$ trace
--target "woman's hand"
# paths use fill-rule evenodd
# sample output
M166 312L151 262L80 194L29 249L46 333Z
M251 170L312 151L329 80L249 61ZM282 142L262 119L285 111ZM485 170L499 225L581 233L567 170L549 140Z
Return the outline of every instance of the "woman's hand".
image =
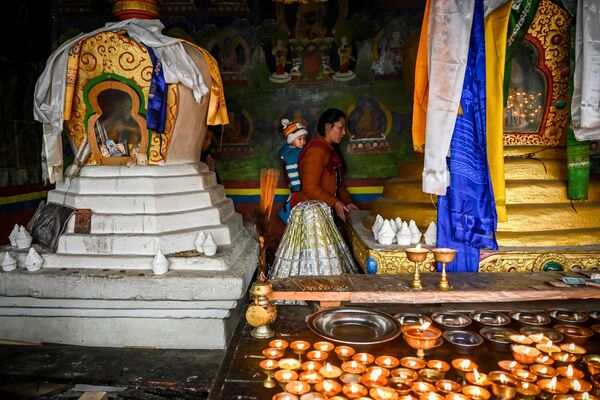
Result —
M359 210L358 206L357 206L353 203L349 203L345 205L346 210L349 211L354 211Z
M335 203L334 208L334 210L337 216L343 221L347 220L346 219L346 217L345 213L347 210L346 206L340 201L339 200Z

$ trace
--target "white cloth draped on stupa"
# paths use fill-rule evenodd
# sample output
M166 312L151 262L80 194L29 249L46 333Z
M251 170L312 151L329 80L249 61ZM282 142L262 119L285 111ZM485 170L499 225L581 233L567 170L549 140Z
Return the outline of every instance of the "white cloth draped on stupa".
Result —
M288 224L282 238L269 274L269 279L280 279L298 275L309 276L336 275L347 273L358 273L359 269L353 258L352 254L342 237L334 222L330 209L325 202L318 201L308 201L297 204L292 210Z
M180 83L192 90L195 100L199 103L201 99L208 91L201 74L194 62L186 52L180 40L163 35L161 31L165 26L158 20L129 19L116 23L110 23L103 27L89 33L79 35L65 42L49 57L44 70L36 83L34 94L34 118L43 124L43 178L49 179L51 183L63 181L63 167L61 133L63 128L64 107L66 84L66 73L69 50L81 40L103 32L112 31L126 30L131 38L152 48L162 65L166 83Z

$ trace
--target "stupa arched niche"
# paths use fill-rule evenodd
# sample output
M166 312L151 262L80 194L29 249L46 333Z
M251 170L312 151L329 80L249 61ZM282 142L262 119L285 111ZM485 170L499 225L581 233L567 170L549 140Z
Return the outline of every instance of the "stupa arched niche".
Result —
M558 265L565 269L593 268L600 258L600 251L596 248L600 240L600 184L596 181L590 182L587 200L570 201L567 196L566 132L568 121L569 47L572 18L566 10L549 0L541 0L536 16L525 37L525 42L513 61L513 79L508 106L505 110L504 151L504 172L506 184L506 205L508 221L498 223L497 236L499 251L481 251L479 270L484 272L505 271L538 271ZM374 243L370 229L377 214L387 219L399 217L403 220L415 220L421 231L425 231L431 221L437 221L436 198L422 192L423 156L416 155L416 160L399 164L397 176L387 181L383 190L383 196L374 203L370 214L352 221L351 238L354 255L368 273L388 273L409 272L413 267L401 249L386 248Z

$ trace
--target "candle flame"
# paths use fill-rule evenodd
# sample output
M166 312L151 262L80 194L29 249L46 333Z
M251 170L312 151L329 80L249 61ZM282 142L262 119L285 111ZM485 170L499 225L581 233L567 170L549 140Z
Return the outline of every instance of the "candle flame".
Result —
M380 388L376 388L375 392L377 393L378 397L383 398L387 398L388 396L387 392L386 392Z
M557 383L557 376L553 377L549 384L548 388L553 391L557 390L556 389Z
M292 375L292 373L290 372L286 372L282 374L282 378L285 380L287 380L291 379Z
M563 362L568 360L569 356L569 354L568 353L564 353L560 358Z
M568 346L568 351L570 352L574 352L575 350L575 345L576 344L572 343Z
M269 368L273 367L275 365L275 361L268 359L270 360L267 360L266 366Z
M416 247L416 249L421 249L421 245L419 242Z
M373 369L371 373L370 380L374 382L378 380L378 379L381 375L382 374L382 370L377 369Z
M333 385L331 384L326 380L324 380L323 383L323 387L324 391L328 392L332 390Z
M328 362L325 366L326 371L329 373L332 371L332 367Z
M475 380L477 383L480 379L480 373L479 375L478 371L476 367L473 371Z
M505 385L506 383L507 385L508 380L506 376L504 374L500 374L499 377L501 384Z
M446 382L444 382L443 385L442 385L445 391L451 391L452 389L452 385L450 383Z
M543 374L547 374L548 368L546 367L544 367L540 369L540 372Z
M297 343L297 348L299 349L303 349L305 347L305 343L304 343L300 342L302 343Z
M539 362L543 363L548 362L549 358L549 356L544 356L540 358L539 361Z
M566 373L568 378L572 378L572 377L574 373L574 372L573 368L571 364L569 364L569 366L567 368Z
M352 366L350 367L354 369L358 368L358 362L354 360L353 360L350 365Z
M459 363L461 364L459 364L462 369L466 369L470 367L471 361L467 359L464 359L464 360Z
M391 358L385 358L383 361L384 364L389 366L390 364L391 366L392 362Z
M542 341L544 337L544 335L543 333L539 333L537 334L533 334L529 336L531 339L538 343Z
M581 397L582 400L589 400L589 394L588 392L584 392Z
M573 382L573 389L576 391L581 391L581 382L580 384L579 380L575 379Z
M522 382L524 383L521 383L522 388L526 390L529 389L530 383L526 382Z
M350 391L354 394L356 394L359 390L356 384L355 383L351 383L350 387Z

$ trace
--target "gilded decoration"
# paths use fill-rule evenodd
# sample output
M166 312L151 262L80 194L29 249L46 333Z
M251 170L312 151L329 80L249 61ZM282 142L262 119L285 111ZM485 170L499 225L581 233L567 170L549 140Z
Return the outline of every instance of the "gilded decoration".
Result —
M574 250L558 252L556 250L550 251L535 251L525 249L521 251L505 251L490 253L482 252L479 267L479 272L536 272L543 271L545 266L551 263L558 263L566 270L594 270L599 268L600 262L600 250L588 250L580 251ZM352 225L348 224L347 229L351 244L353 255L365 273L367 273L367 262L369 258L373 259L377 264L376 274L414 274L414 262L409 261L401 248L385 250L372 249L361 239L360 235ZM420 266L421 272L431 272L435 271L433 254L429 253L427 259Z
M569 107L557 107L557 105L565 102L568 97L569 74L567 73L569 64L569 54L571 18L566 10L549 0L541 0L534 20L525 38L536 47L540 55L540 61L538 67L544 74L549 82L547 84L546 108L542 120L542 124L538 133L504 133L504 144L509 146L524 145L556 146L564 144L568 118Z
M65 122L70 136L78 148L86 134L86 128L87 120L93 112L89 100L84 98L90 89L89 85L91 81L101 76L131 82L143 96L143 110L147 109L147 102L153 66L146 47L127 37L124 32L103 32L88 38L84 39L72 48L69 57L69 64L67 78L67 97L64 106L70 110L65 112L65 117L70 116ZM168 118L162 140L162 152L160 138L153 132L149 152L149 164L155 164L162 160L161 154L164 154L172 133L176 111L176 103L177 97L175 85L169 85L168 96ZM69 85L73 85L72 101L68 96ZM96 164L96 160L91 157L87 163Z

